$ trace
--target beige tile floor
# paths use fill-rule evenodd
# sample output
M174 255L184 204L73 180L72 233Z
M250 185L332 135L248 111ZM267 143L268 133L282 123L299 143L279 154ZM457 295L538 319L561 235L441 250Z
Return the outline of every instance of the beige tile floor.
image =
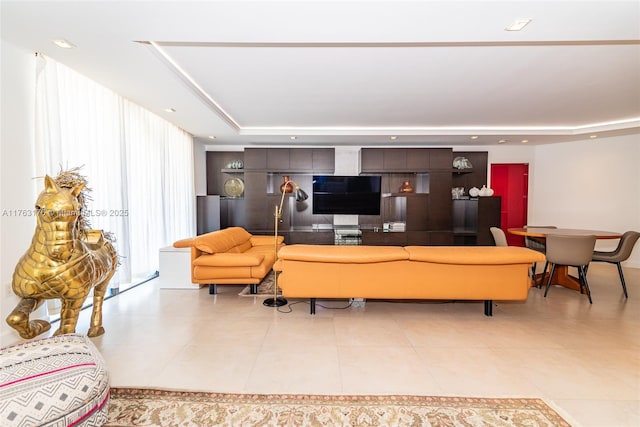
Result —
M109 365L112 386L134 386L226 392L263 393L360 394L407 394L485 397L536 397L543 398L577 426L640 426L640 269L625 269L630 296L625 302L614 265L594 264L588 269L594 304L576 292L554 286L545 300L542 290L532 288L525 303L496 303L493 318L483 316L483 303L421 303L367 302L364 308L332 309L318 308L317 315L311 317L308 304L299 301L287 314L262 305L263 298L237 296L242 286L219 286L219 295L209 295L207 287L199 290L160 290L156 279L104 302L106 335L93 339ZM82 314L77 332L86 332L89 314L87 309ZM322 301L328 307L344 307L347 301Z

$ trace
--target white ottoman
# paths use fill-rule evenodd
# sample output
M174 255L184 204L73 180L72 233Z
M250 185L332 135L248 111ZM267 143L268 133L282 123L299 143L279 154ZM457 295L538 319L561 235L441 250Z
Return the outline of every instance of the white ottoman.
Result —
M0 349L0 426L102 426L107 420L109 394L109 382L105 363L101 355L88 337L76 334L70 334L35 340Z

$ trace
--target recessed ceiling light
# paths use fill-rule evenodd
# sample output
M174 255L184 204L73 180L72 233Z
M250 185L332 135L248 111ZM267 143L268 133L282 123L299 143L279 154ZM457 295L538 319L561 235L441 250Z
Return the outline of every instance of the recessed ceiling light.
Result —
M297 138L297 136L290 136L291 141L292 140L296 140Z
M390 136L390 140L396 140L397 138L397 136Z
M212 139L216 139L216 136L211 135L209 136L208 137L208 138L214 140Z
M65 39L55 39L51 41L56 45L61 48L68 49L72 49L76 47L77 46Z
M507 142L507 141L506 139L502 139L497 142L500 144L502 144Z
M166 108L164 111L171 113L173 113L177 111L173 108Z
M507 31L519 31L523 29L527 24L531 22L531 19L518 19L513 22L508 26L504 29Z
M477 135L474 135L470 137L470 139L475 140L479 138Z
M597 135L593 134L595 135L590 135L590 138L593 139L597 138L599 136Z
M527 143L530 141L528 139L525 139L521 140L521 143Z

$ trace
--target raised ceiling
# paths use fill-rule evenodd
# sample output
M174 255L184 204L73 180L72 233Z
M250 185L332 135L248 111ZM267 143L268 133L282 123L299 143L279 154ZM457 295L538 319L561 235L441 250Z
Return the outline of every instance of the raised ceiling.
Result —
M504 139L509 144L544 144L599 136L640 132L640 1L387 1L322 2L122 1L1 1L1 38L22 48L47 55L119 93L190 132L198 140L209 145L301 144L326 145L495 144ZM522 31L505 31L505 27L516 19L532 20ZM50 41L63 38L76 45L74 49L60 49Z

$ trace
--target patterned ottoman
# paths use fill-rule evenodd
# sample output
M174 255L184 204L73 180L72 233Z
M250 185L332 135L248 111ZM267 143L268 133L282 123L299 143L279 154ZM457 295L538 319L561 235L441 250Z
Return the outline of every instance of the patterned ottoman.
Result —
M85 335L69 334L49 338L34 340L0 349L0 426L102 426L107 420L109 393L108 376L104 360L94 345Z

